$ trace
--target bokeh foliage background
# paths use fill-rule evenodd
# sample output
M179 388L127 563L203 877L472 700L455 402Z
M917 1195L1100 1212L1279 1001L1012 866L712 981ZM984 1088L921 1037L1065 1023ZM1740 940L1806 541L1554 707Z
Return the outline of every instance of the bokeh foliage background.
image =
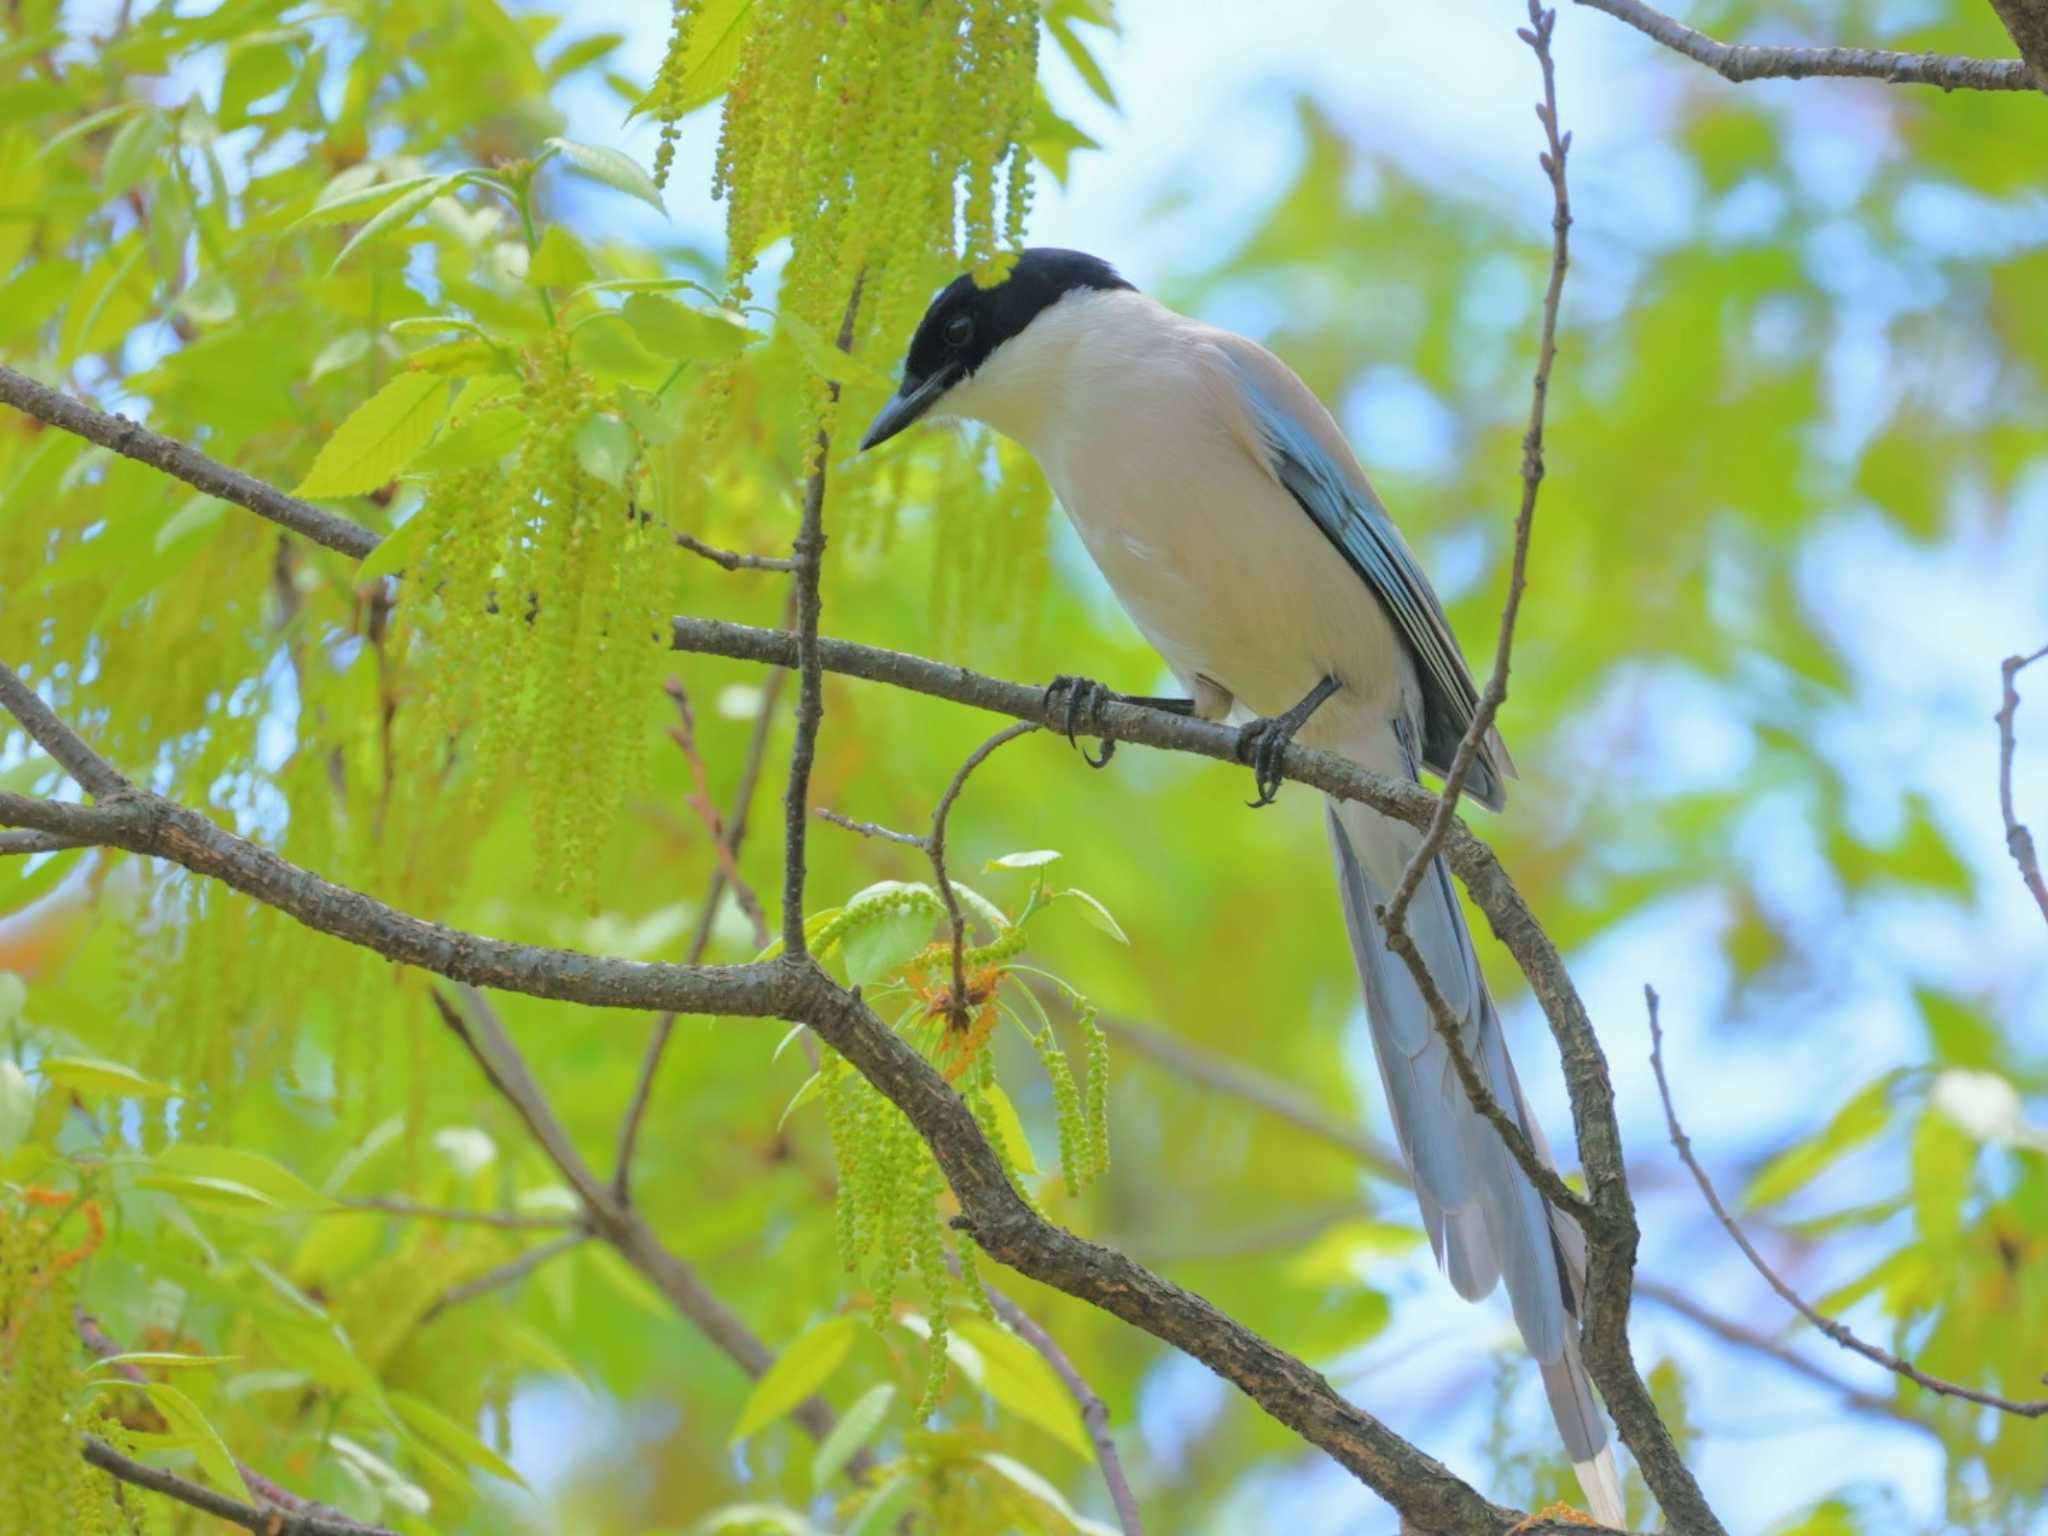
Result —
M2048 105L1819 81L1735 89L1582 11L1559 30L1578 215L1546 489L1507 725L1524 779L1488 834L1577 967L1617 1068L1649 1236L1642 1276L1817 1363L1852 1395L1640 1300L1638 1338L1731 1526L1815 1531L2040 1530L2048 1432L1933 1399L1793 1331L1674 1174L1642 1064L1641 982L1664 991L1680 1096L1710 1161L1797 1284L1936 1372L2027 1397L2048 1358L2042 934L1999 845L1993 790L1997 659L2048 641ZM1261 337L1338 409L1483 667L1497 615L1546 236L1533 121L1478 171L1436 120L1359 113L1347 71L1436 75L1442 96L1534 93L1510 8L1472 4L1434 33L1295 6L1264 23L1338 41L1319 70L1239 46L1208 110L1266 123L1280 160L1203 154L1180 77L1206 23L1166 6L1050 5L1034 104L1003 55L940 66L859 6L895 92L847 122L791 117L801 92L764 74L746 230L763 257L747 294L700 204L748 32L821 9L705 1L684 71L668 224L603 153L560 151L520 182L553 135L655 162L661 130L625 115L655 84L667 12L614 21L484 4L72 8L17 0L0 40L0 346L7 362L290 486L367 398L430 371L436 443L344 505L379 529L459 530L506 495L490 466L555 413L558 504L638 493L659 519L720 546L777 552L790 530L850 274L882 272L857 322L847 419L873 408L922 299L959 261L904 152L1013 125L1037 162L1030 236L1097 248L1172 303ZM402 1529L633 1531L859 1520L787 1420L730 1444L750 1383L598 1244L428 1319L435 1299L539 1240L528 1233L312 1211L321 1194L548 1210L555 1178L437 1023L420 979L138 862L88 852L0 867L0 1023L30 1099L6 1103L8 1259L76 1252L58 1280L124 1345L236 1358L166 1375L245 1462L301 1490ZM7 653L118 764L331 876L458 928L679 959L715 865L661 679L688 689L714 800L728 805L764 697L759 669L598 645L609 619L550 651L418 622L344 558L13 413L0 420L0 629ZM1042 1175L1049 1211L1161 1268L1348 1383L1375 1412L1515 1501L1561 1488L1537 1394L1500 1312L1460 1308L1432 1275L1407 1196L1325 1141L1113 1043L1112 1171L1078 1199ZM1034 922L1033 955L1100 1005L1289 1082L1336 1115L1385 1131L1310 796L1246 813L1241 774L1127 750L1101 775L1040 736L993 758L956 813L957 868L1013 911L1035 877L983 861L1041 847L1121 920L1127 947L1067 910ZM912 1328L838 1329L867 1299L834 1261L832 1157L817 1107L782 1116L809 1069L763 1025L686 1019L659 1083L635 1185L658 1229L770 1343L852 1339L822 1388L840 1409L893 1382L873 1448L933 1470L919 1496L955 1529L1069 1529L1057 1505L972 1458L998 1452L1099 1518L1107 1508L1056 1392L1022 1366L957 1373L935 1435L911 1429L924 1349ZM833 450L825 629L1034 681L1076 669L1145 692L1159 670L1066 539L1029 464L972 435L928 430L870 463ZM1098 1314L1014 1283L1107 1400L1155 1529L1380 1530L1375 1501L1197 1370ZM913 829L990 722L888 690L832 681L814 802ZM574 1133L602 1161L640 1061L641 1022L507 997L501 1011ZM1987 6L1953 3L1695 6L1686 19L1718 32L2009 54ZM623 608L782 623L784 577L718 569L651 536L612 550ZM60 1453L85 1403L194 1444L131 1397L84 1388L83 1357L47 1329L7 1378L6 1448ZM922 869L914 852L819 828L811 878L819 906ZM1057 1165L1053 1093L1013 1031L996 1059L1043 1168ZM550 305L567 328L576 376L492 396L499 349L550 348ZM1189 141L1111 220L1086 188L1118 154ZM1525 1079L1555 1129L1566 1123L1541 1024L1511 1006ZM783 239L838 164L853 170L809 267ZM447 182L344 248L426 175L496 173L525 198ZM741 864L774 906L778 840L757 829ZM56 1056L115 1063L176 1092L152 1099ZM709 957L750 956L751 925L728 905ZM789 729L776 717L758 809L769 825ZM8 788L59 782L13 738ZM2021 749L2022 814L2048 787L2039 747ZM493 1479L471 1432L525 1474L529 1492ZM999 201L964 235L986 255L1004 232ZM222 1191L220 1148L261 1155ZM437 741L503 737L451 761Z

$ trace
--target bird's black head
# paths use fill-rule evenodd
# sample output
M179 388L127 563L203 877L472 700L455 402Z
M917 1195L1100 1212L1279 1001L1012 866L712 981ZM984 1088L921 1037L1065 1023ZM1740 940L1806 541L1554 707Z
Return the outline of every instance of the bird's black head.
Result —
M1075 290L1132 289L1106 261L1077 251L1040 247L1022 252L1003 281L989 288L978 288L969 274L958 277L935 297L915 332L906 356L900 391L883 409L860 444L864 451L896 435L926 413L948 389L971 375L1005 342L1021 333L1039 314Z

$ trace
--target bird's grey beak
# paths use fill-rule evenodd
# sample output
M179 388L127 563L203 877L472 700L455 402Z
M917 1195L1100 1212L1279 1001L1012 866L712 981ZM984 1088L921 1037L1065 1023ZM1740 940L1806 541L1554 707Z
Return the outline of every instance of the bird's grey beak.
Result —
M954 382L952 369L941 368L926 379L915 383L906 379L902 388L881 410L861 441L859 450L866 451L895 436L918 420Z

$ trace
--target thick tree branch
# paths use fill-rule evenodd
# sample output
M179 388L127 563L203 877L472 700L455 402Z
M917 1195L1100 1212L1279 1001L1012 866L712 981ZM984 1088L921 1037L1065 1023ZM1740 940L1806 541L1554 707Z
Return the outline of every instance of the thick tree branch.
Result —
M1616 17L1666 47L1702 64L1735 84L1769 78L1839 77L1872 79L1895 84L1931 85L1944 90L2021 91L2035 89L2036 79L2025 60L1992 60L1858 48L1733 45L1719 41L1638 0L1575 0L1581 4ZM2016 0L1992 0L2002 7Z
M1790 1308L1836 1343L1936 1394L1954 1397L2029 1419L2048 1415L2048 1399L2015 1400L1930 1376L1899 1356L1864 1341L1845 1325L1819 1312L1794 1291L1764 1259L1723 1204L1678 1121L1664 1066L1658 994L1647 985L1644 989L1652 1041L1651 1062L1667 1118L1670 1139L1714 1215L1755 1270Z
M1989 0L2032 72L2035 83L2044 91L2048 91L2048 0Z
M0 365L0 402L122 455L155 468L212 495L242 507L329 548L359 559L375 549L380 537L365 526L287 494L171 438L155 433L121 416L103 412L12 369Z
M2019 671L2048 655L2048 646L2030 655L2009 657L2001 664L2002 702L1995 719L2000 733L1999 799L2008 849L2020 872L2021 878L2041 909L2044 919L2048 919L2048 881L2044 876L2030 830L2017 819L2012 788L2012 775L2016 748L2015 719L2020 697L2014 684Z
M126 1456L98 1437L86 1436L82 1442L83 1459L125 1483L157 1493L261 1536L395 1536L394 1532L339 1517L276 1505L260 1508Z

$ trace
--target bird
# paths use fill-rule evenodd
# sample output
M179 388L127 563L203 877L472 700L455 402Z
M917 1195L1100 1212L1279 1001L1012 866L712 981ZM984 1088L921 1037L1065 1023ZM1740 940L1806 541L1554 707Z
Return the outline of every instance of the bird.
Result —
M1034 246L988 287L964 273L936 295L911 336L898 388L859 444L866 453L925 418L978 420L1030 451L1120 605L1186 691L1185 699L1126 696L1074 675L1057 678L1047 693L1070 737L1109 698L1236 724L1261 806L1274 799L1288 742L1329 749L1403 782L1446 773L1477 708L1478 692L1438 597L1329 412L1287 364L1252 340L1182 315L1142 293L1104 260L1078 251ZM1502 1282L1589 1504L1603 1522L1626 1523L1607 1427L1580 1356L1579 1319L1587 1266L1584 1236L1568 1214L1550 1207L1469 1099L1413 976L1388 947L1380 918L1422 834L1357 802L1328 800L1325 817L1345 920L1385 1094L1435 1257L1460 1295L1478 1301ZM1420 880L1405 922L1486 1084L1547 1162L1550 1154L1518 1081L1450 876L1440 856ZM1464 793L1498 811L1515 767L1498 731L1488 731L1472 762Z

